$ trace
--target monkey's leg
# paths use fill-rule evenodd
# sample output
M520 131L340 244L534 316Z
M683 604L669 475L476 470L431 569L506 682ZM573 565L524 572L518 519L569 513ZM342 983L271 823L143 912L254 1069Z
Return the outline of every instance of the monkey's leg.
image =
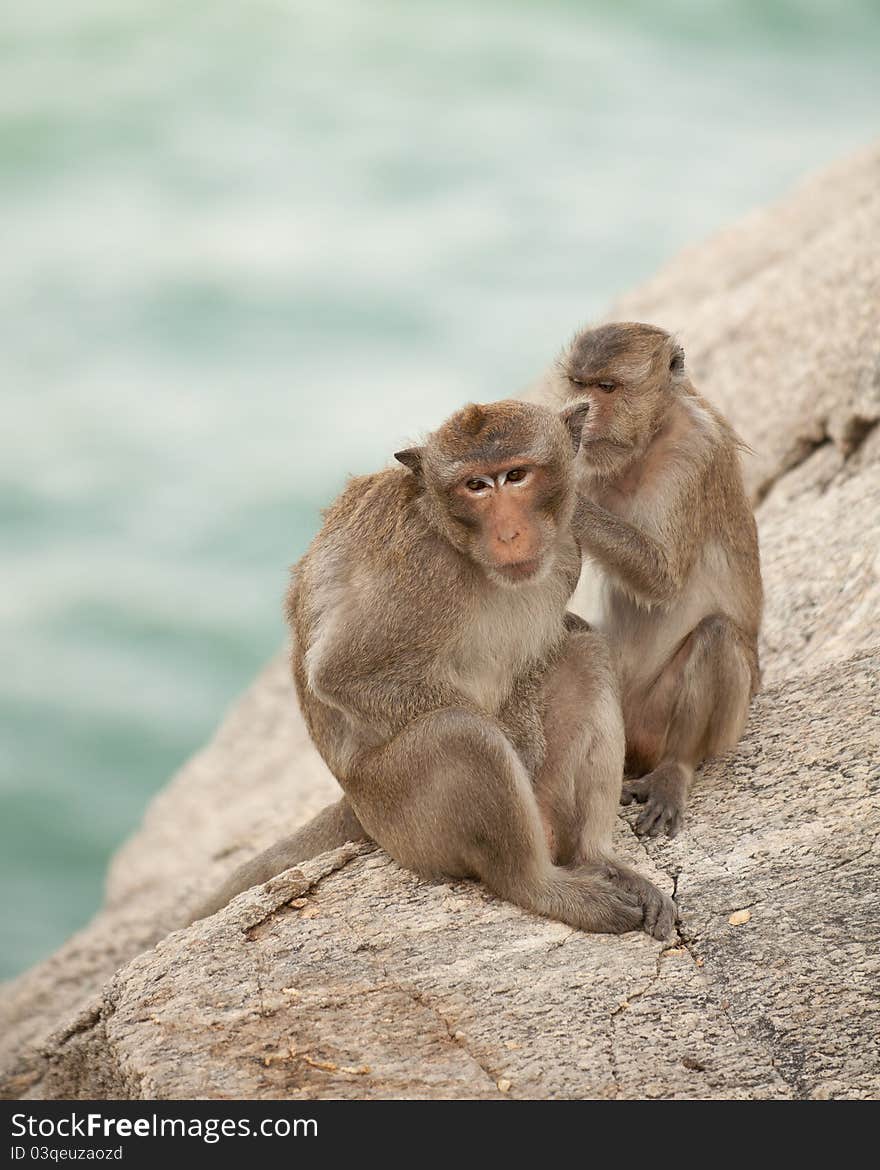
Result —
M571 864L577 853L584 857L608 852L620 794L624 747L624 730L613 672L604 638L586 628L568 635L563 654L547 674L544 692L544 758L533 783L540 814L552 831L555 859L562 865Z
M227 905L230 900L245 890L265 882L287 869L322 853L336 848L350 841L370 841L369 837L360 824L347 799L343 798L321 811L309 822L292 835L277 842L235 870L218 891L203 903L192 917L191 921L207 917Z
M364 754L354 766L345 786L361 822L379 844L401 864L429 878L477 877L496 894L529 910L589 931L618 933L642 927L644 911L637 897L588 867L565 869L552 864L530 778L508 738L496 722L462 708L447 708L416 719L387 745Z
M626 805L634 800L646 806L634 825L639 834L658 835L665 830L671 838L679 831L694 770L702 760L732 748L739 741L744 727L757 672L754 653L743 635L727 617L712 614L699 623L674 654L654 686L658 695L672 694L661 757L656 766L640 779L626 782L621 799ZM656 720L656 708L646 712L648 720ZM648 696L648 709L653 700Z
M623 710L626 733L626 752L624 768L624 789L628 788L628 782L645 776L655 768L663 757L673 708L681 682L682 666L675 667L672 660L662 668L660 675L643 690L629 693L624 689Z
M551 825L558 863L582 865L634 894L643 906L645 930L660 940L670 935L676 918L675 903L649 880L617 860L610 845L620 797L624 754L624 728L613 671L604 639L592 632L570 634L564 653L547 680L545 721L546 755L535 781L536 796L543 818Z

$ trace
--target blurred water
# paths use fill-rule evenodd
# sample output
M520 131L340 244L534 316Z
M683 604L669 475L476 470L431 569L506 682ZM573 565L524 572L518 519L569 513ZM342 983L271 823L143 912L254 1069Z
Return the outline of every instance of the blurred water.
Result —
M40 0L0 14L0 205L3 425L0 434L2 808L0 859L4 922L0 974L11 974L50 951L94 910L108 853L135 824L148 798L210 733L225 707L284 636L278 608L288 566L303 549L325 504L349 472L368 470L464 400L498 397L526 382L575 327L683 245L784 190L798 177L877 133L880 10L874 2L492 2L195 0Z

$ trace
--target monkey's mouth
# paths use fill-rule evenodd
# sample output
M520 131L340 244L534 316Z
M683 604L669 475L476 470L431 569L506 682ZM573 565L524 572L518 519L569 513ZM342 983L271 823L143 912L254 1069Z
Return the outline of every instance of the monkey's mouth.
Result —
M496 572L503 578L511 582L518 582L525 581L533 577L541 567L542 561L540 557L507 564L494 566Z
M586 466L605 466L611 461L619 461L627 457L631 451L631 445L603 435L584 435L579 450L581 458Z

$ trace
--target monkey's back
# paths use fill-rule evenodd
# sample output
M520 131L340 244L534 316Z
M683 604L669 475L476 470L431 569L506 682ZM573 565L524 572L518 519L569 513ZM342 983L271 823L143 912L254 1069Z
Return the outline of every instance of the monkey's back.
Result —
M719 436L711 459L706 467L701 495L707 533L715 536L724 551L724 563L732 578L731 603L728 615L732 617L756 646L763 605L763 590L761 576L757 526L742 474L741 452L747 449L725 417L705 399L698 399L717 422Z
M326 510L321 530L294 569L288 600L288 615L293 623L298 642L308 645L322 616L344 604L363 613L363 628L401 636L430 653L435 647L435 636L444 619L449 620L450 593L468 568L462 558L431 530L418 505L419 490L411 473L397 468L351 479L335 502Z
M425 681L444 640L444 631L461 621L464 596L461 583L468 566L429 527L418 506L418 489L407 470L390 469L352 480L326 512L323 526L293 571L286 607L292 635L291 662L301 709L315 744L339 779L353 750L382 742L413 718L424 701ZM404 699L393 709L371 708L370 718L358 719L335 706L315 680L319 664L322 681L351 683L369 679L372 693L383 685Z
M756 524L744 485L740 457L744 445L724 415L688 383L683 401L691 420L689 439L683 444L691 466L679 464L675 472L688 483L684 501L687 522L685 526L690 542L690 554L683 603L696 615L700 610L717 611L733 619L748 637L756 641L761 614L762 596Z

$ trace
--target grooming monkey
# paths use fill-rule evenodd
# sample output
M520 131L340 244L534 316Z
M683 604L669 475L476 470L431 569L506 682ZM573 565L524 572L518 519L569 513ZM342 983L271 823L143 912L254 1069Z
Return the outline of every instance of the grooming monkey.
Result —
M685 373L683 349L662 329L639 323L616 323L582 331L562 356L547 388L553 403L581 403L588 408L578 456L578 501L572 527L588 560L576 602L608 637L621 684L627 748L623 801L645 804L635 826L642 834L677 834L696 765L735 746L743 731L749 703L759 686L757 638L763 606L756 525L743 485L739 461L740 441L724 418L695 390ZM591 575L594 597L588 597Z
M616 860L609 849L623 771L624 735L614 673L603 639L565 609L580 573L581 555L570 529L575 500L573 465L586 409L578 404L559 415L541 406L503 402L485 406L470 405L452 417L421 446L396 453L401 466L353 480L327 514L323 528L295 570L286 608L293 632L292 664L299 701L312 739L346 795L297 833L241 868L200 914L209 914L242 890L345 840L374 840L401 864L430 879L476 877L503 899L588 931L621 932L639 928L665 938L675 922L675 905L646 879Z

